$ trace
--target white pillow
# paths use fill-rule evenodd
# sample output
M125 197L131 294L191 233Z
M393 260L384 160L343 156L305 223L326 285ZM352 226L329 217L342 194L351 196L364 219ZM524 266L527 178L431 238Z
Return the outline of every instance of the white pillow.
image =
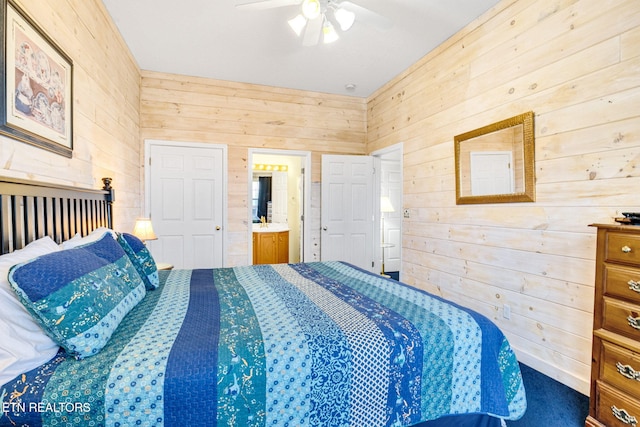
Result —
M0 338L0 387L20 374L31 370L50 360L57 354L59 347L42 329L33 319L11 288L7 278L10 267L16 264L30 260L36 257L61 250L59 246L49 237L44 237L28 244L25 248L0 256Z
M79 242L82 238L83 237L79 234L81 233L76 233L75 235L68 240L65 241L60 244L60 249L69 249L74 247L79 244Z
M79 233L75 235L70 239L62 243L60 246L63 249L71 249L85 244L92 243L98 240L103 237L106 232L110 233L115 240L117 237L114 231L106 227L100 227L90 232L86 237L81 237Z

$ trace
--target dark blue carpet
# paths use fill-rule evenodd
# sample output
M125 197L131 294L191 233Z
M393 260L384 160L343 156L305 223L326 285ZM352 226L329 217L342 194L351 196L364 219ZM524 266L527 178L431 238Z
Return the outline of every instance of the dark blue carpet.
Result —
M521 419L516 421L507 421L507 427L538 427L542 426L549 427L584 427L584 423L589 411L589 401L588 397L525 365L520 364L527 397L527 411Z

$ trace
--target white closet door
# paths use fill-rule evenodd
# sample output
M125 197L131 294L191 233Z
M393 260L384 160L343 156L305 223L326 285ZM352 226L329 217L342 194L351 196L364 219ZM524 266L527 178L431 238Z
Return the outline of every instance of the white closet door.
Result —
M346 261L368 271L374 271L374 177L373 158L368 156L322 155L321 218L321 261L336 260Z
M148 242L149 248L157 262L173 264L175 268L214 268L223 266L223 202L225 198L223 182L223 150L215 146L209 147L203 146L152 144L149 147L149 184L150 214L158 240Z

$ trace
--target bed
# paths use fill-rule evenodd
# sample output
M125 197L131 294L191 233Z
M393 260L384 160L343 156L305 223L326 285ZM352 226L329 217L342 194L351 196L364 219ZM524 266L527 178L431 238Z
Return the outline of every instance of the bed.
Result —
M128 426L139 425L218 426L347 426L496 427L521 417L526 409L525 391L516 357L499 328L480 314L401 283L369 273L342 262L241 266L230 268L158 271L146 247L132 236L112 229L113 190L107 178L104 190L87 190L0 179L0 277L0 392L0 426Z

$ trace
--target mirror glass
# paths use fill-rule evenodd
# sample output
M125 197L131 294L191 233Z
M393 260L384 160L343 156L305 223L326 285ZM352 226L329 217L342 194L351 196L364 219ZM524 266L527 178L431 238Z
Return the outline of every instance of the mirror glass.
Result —
M531 202L535 201L534 164L534 143L533 112L528 112L454 137L455 151L456 187L456 204L463 204L515 202Z
M269 217L268 213L269 203L271 202L272 194L272 179L271 174L262 174L253 172L252 193L252 223L260 223L260 218L264 216L265 218Z

